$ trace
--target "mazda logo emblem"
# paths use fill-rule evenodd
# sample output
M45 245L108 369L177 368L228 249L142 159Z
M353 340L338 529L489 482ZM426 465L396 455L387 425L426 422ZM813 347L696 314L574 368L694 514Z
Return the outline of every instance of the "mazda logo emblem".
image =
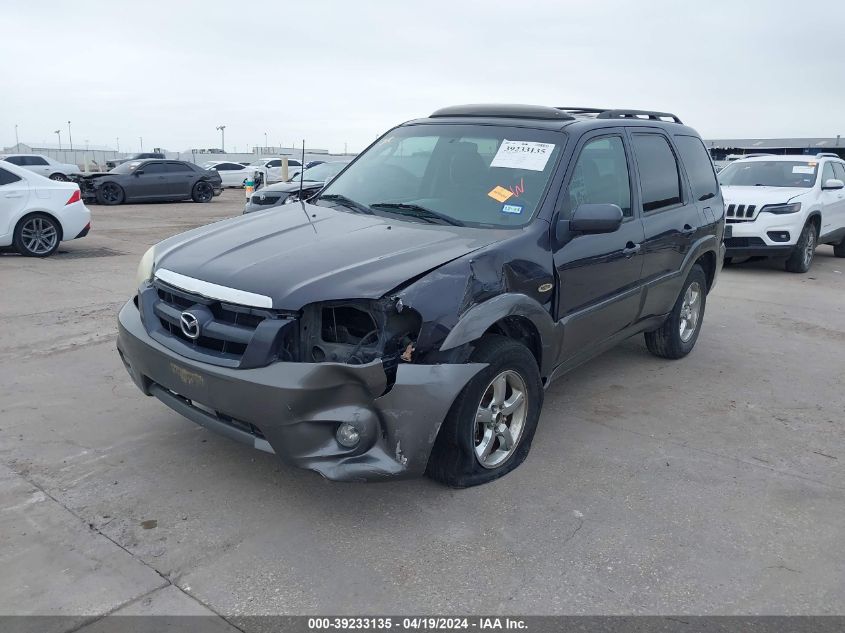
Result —
M199 322L196 316L190 312L186 311L181 313L180 318L180 324L183 334L191 340L195 340L199 338L201 329Z

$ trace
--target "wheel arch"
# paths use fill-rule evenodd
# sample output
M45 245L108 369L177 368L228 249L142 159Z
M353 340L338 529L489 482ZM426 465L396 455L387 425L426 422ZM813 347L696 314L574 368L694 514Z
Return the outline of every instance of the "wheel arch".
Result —
M821 234L822 220L822 214L820 209L813 209L808 215L805 221L805 225L810 222L814 223L816 228L817 236L819 238Z
M46 215L56 222L58 229L58 234L59 242L64 241L64 227L60 218L53 212L46 209L41 208L37 209L29 209L24 213L15 221L12 236L13 234L13 239L22 223L28 218L37 215Z
M439 351L445 351L475 342L487 333L496 333L521 342L526 345L537 361L541 376L545 377L550 374L559 344L558 327L547 310L534 299L524 294L508 293L491 298L466 310L442 343Z

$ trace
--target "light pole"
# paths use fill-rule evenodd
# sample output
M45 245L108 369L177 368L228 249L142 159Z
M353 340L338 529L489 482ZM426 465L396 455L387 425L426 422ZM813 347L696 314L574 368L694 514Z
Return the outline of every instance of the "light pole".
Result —
M16 146L19 145L18 130L18 124L15 124L15 132ZM19 150L20 149L16 147L16 149L17 149Z
M226 125L220 125L216 127L216 129L221 132L221 149L224 154L225 152L225 131Z
M69 143L70 149L72 152L73 148L72 142L71 127L71 122L72 121L68 120L68 127Z
M265 140L265 152L267 151L268 145L268 136L267 132L264 132Z
M141 137L139 137L140 145L140 152L143 152L143 138Z
M55 130L54 133L56 133L58 137L59 150L61 151L62 147L61 146L61 130L59 129Z
M120 152L119 145L119 137L116 137L116 152L118 153Z

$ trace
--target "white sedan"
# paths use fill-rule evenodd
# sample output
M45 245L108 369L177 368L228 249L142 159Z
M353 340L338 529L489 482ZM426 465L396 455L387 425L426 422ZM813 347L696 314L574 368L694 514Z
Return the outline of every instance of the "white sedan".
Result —
M26 169L42 176L47 177L53 180L64 181L70 181L69 176L74 175L81 174L81 171L77 165L62 163L46 156L38 154L9 154L0 157L0 159Z
M55 252L60 242L84 237L91 228L91 214L81 199L79 187L76 183L55 181L33 173L24 168L0 161L0 248L11 246L24 256L45 257Z
M248 176L254 176L255 171L255 167L251 166L245 166L239 163L226 161L216 161L204 164L206 169L213 169L217 171L221 178L223 187L244 187L244 182Z
M282 158L263 158L249 166L262 174L266 183L274 183L283 181ZM302 163L296 159L288 158L288 178L299 172L302 168Z

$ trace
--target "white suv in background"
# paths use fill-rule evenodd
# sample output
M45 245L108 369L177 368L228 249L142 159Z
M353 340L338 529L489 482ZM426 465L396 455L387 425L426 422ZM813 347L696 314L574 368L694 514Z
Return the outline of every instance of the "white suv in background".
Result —
M833 244L836 257L845 257L845 162L835 154L819 154L814 157L798 155L756 155L734 161L718 174L726 209L726 259L759 256L784 257L786 271L801 273L809 271L817 244Z
M60 181L69 181L71 175L78 175L82 173L77 165L61 163L49 157L37 154L11 154L0 156L0 159L23 168L50 179Z

